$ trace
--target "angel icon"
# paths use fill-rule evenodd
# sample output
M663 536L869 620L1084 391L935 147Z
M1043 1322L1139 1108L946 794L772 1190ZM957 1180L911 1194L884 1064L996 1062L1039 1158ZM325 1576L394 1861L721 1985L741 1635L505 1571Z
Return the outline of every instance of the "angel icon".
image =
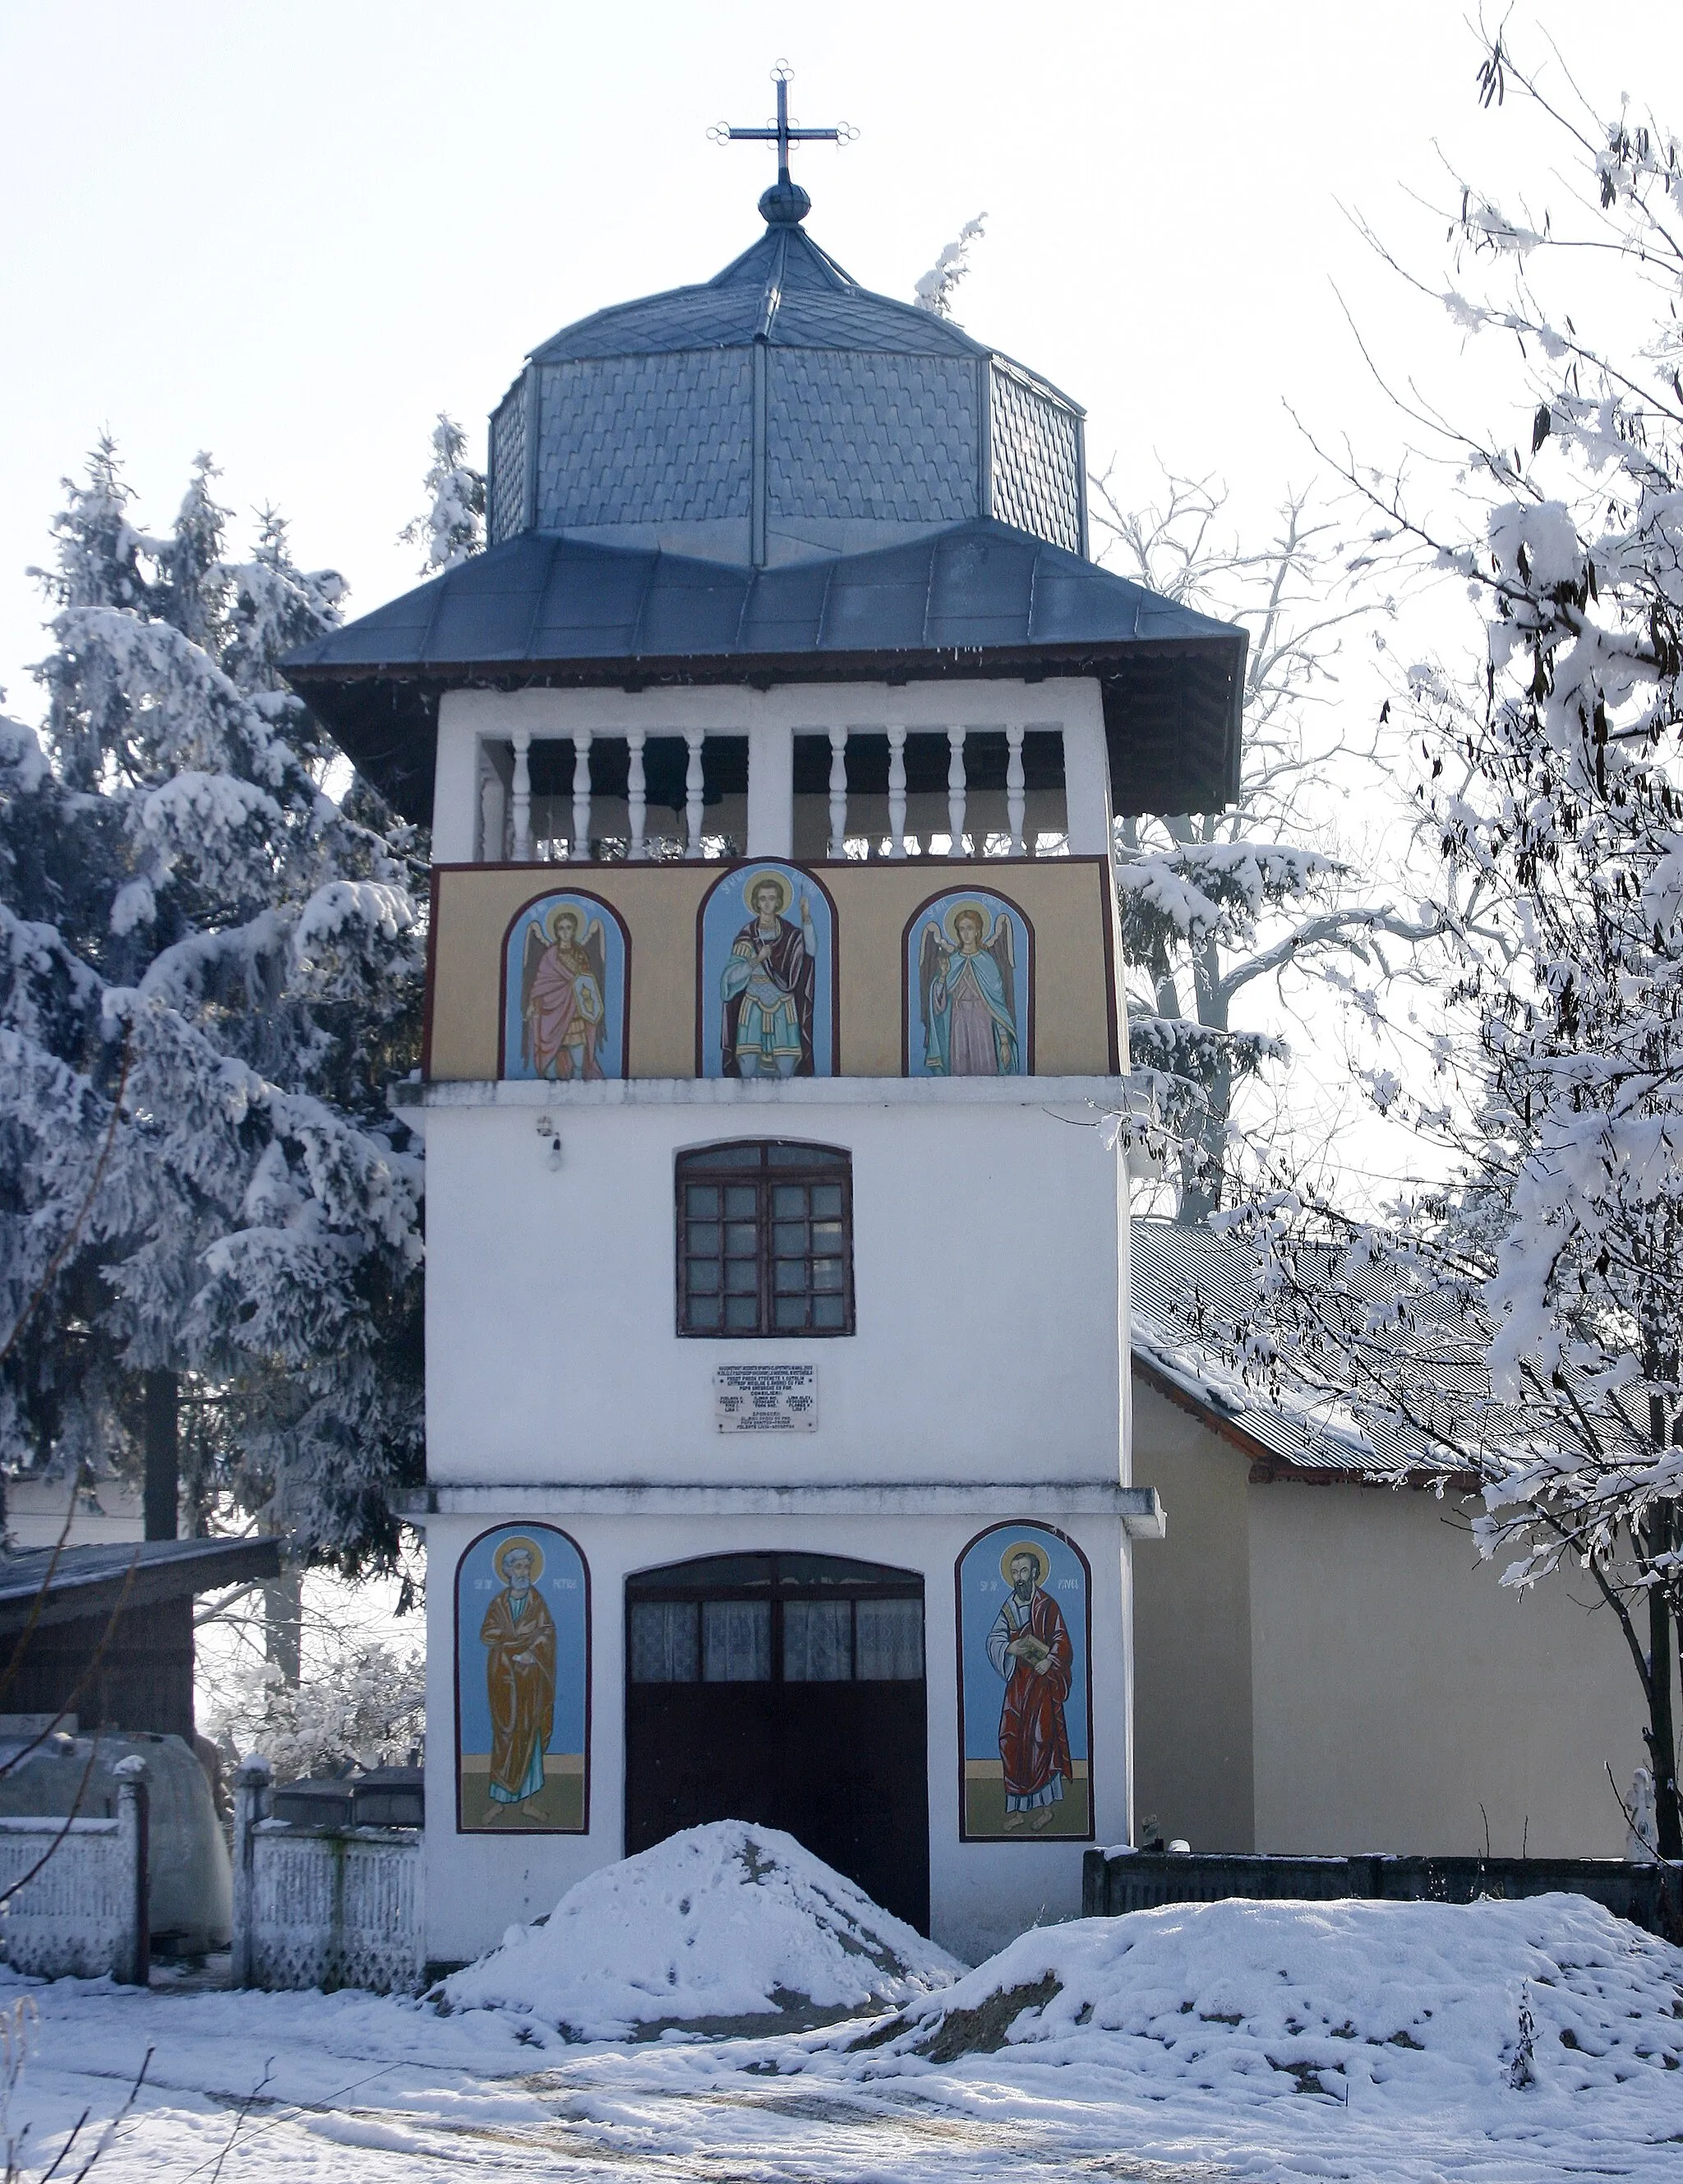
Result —
M598 1048L604 1037L606 955L603 922L564 903L527 928L521 974L522 1061L537 1078L601 1079L605 1075Z
M1004 909L991 916L980 902L965 900L953 906L940 922L932 918L925 928L919 950L919 996L928 1072L947 1076L1000 1076L1021 1072L1016 1009L1016 970L1012 921Z

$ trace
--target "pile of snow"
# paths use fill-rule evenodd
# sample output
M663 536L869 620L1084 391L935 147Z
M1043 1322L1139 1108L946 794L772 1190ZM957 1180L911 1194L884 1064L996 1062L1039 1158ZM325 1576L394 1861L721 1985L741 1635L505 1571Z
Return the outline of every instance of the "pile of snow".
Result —
M1683 2045L1683 1953L1578 1896L1554 1894L1520 1902L1482 1901L1469 1906L1350 1901L1313 1904L1233 1901L1179 1906L1030 1931L936 1997L843 2046L853 2070L917 2069L985 2053L1149 2081L1159 2098L1177 2086L1243 2104L1302 2092L1358 2106L1439 2111L1523 2093L1535 2103L1640 2081L1682 2122Z
M442 1983L436 1995L450 2008L500 2008L524 2014L580 2040L621 2038L636 2030L686 2024L724 2030L738 2019L770 2019L763 2029L913 2005L958 1978L964 1968L781 1831L728 1820L692 1829L588 1877L568 1892L545 1921L510 1928L500 1947Z

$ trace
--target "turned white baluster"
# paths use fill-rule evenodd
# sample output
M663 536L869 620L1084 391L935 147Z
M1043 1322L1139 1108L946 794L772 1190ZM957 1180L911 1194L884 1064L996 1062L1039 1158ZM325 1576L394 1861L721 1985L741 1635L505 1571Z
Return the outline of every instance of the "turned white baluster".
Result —
M1010 855L1019 856L1025 854L1024 831L1025 815L1025 780L1022 754L1025 731L1022 726L1008 726L1006 732L1008 742L1007 799Z
M686 779L686 859L699 859L703 854L702 833L703 816L703 747L705 732L703 728L686 728L684 734L688 753Z
M628 805L630 835L628 855L631 861L643 861L647 854L645 838L647 806L644 752L646 730L629 731Z
M513 859L516 863L532 861L530 778L529 763L530 731L522 729L515 731L513 737L514 758L513 794L514 838Z
M590 756L593 731L586 728L574 731L575 760L572 788L572 818L569 856L572 861L588 861L591 852L591 825L592 786Z
M890 750L888 794L890 833L889 858L902 861L907 856L905 833L907 807L907 782L904 752L907 731L904 727L890 727L887 731Z
M846 758L847 728L833 727L828 731L831 755L829 777L829 856L836 860L845 857L847 792Z
M505 859L506 849L507 795L504 786L495 768L487 761L480 786L480 861L486 863L500 863Z
M963 858L966 853L964 838L966 812L967 788L964 750L966 731L960 726L948 728L949 762L947 778L947 800L949 843L948 857L957 859Z

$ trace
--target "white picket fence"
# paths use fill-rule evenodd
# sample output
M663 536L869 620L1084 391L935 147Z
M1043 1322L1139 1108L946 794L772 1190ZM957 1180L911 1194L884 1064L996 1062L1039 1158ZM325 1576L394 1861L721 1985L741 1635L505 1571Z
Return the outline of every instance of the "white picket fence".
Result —
M268 1817L270 1776L265 1762L247 1761L236 1777L232 1984L268 1989L358 1987L382 1993L418 1993L425 1982L420 1832L417 1830L370 1827L321 1827L279 1822Z
M117 1763L118 1809L115 1818L0 1817L0 1954L15 1971L46 1977L110 1975L119 1982L145 1986L149 1976L147 1797L145 1761L132 1755Z

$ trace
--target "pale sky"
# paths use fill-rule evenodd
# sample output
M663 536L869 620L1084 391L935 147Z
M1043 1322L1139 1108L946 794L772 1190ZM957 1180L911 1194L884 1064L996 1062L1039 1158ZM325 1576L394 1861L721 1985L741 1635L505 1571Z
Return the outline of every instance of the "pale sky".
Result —
M1475 105L1475 48L1459 0L1356 6L1280 0L937 6L923 0L579 3L572 0L291 0L276 8L194 0L0 0L0 271L8 430L0 448L0 674L12 710L35 718L42 608L25 568L44 558L58 482L104 426L118 437L147 525L167 523L197 448L212 450L237 511L270 499L291 517L300 559L342 569L364 611L414 580L414 555L393 535L417 509L432 415L449 408L482 450L485 418L533 344L599 305L711 276L760 231L753 203L772 172L764 148L710 145L709 123L764 118L772 63L787 55L800 118L853 122L859 141L799 157L816 237L865 284L902 296L968 215L986 209L990 229L958 306L967 327L1047 374L1089 407L1090 452L1144 478L1153 449L1184 470L1218 472L1256 506L1316 467L1282 405L1382 460L1397 432L1346 327L1336 290L1389 360L1452 372L1459 339L1441 313L1405 297L1353 233L1343 207L1358 208L1428 272L1441 260L1443 224L1408 194L1448 199L1436 143L1480 172L1508 172L1525 124ZM1619 53L1645 58L1647 80L1628 85L1588 47L1582 9L1545 3L1516 8L1514 27L1557 25L1589 89L1683 106L1683 8L1621 0Z
M712 276L761 232L754 202L774 173L765 147L710 144L708 125L767 118L773 63L787 57L798 120L853 124L858 142L797 153L814 237L864 284L903 298L965 218L986 210L989 228L957 305L967 329L1041 371L1086 405L1095 465L1115 452L1124 499L1151 494L1156 454L1182 471L1221 477L1250 522L1320 468L1288 412L1380 465L1396 459L1403 428L1363 361L1345 308L1389 374L1419 380L1470 426L1522 432L1511 356L1469 353L1442 307L1412 295L1354 231L1358 213L1423 276L1442 274L1452 165L1501 192L1516 176L1550 187L1526 116L1477 107L1478 48L1464 0L1209 0L1168 7L1131 0L0 0L0 270L8 430L0 443L0 677L11 712L38 719L42 604L25 568L47 558L59 480L106 426L120 442L142 525L166 527L198 448L211 450L240 520L267 499L289 516L299 560L341 570L362 613L417 582L414 551L394 535L419 510L430 426L441 407L463 421L482 465L486 418L532 346L599 306ZM1517 0L1508 31L1528 59L1547 62L1550 30L1599 109L1624 94L1683 125L1683 5L1626 0L1599 13L1550 0Z

